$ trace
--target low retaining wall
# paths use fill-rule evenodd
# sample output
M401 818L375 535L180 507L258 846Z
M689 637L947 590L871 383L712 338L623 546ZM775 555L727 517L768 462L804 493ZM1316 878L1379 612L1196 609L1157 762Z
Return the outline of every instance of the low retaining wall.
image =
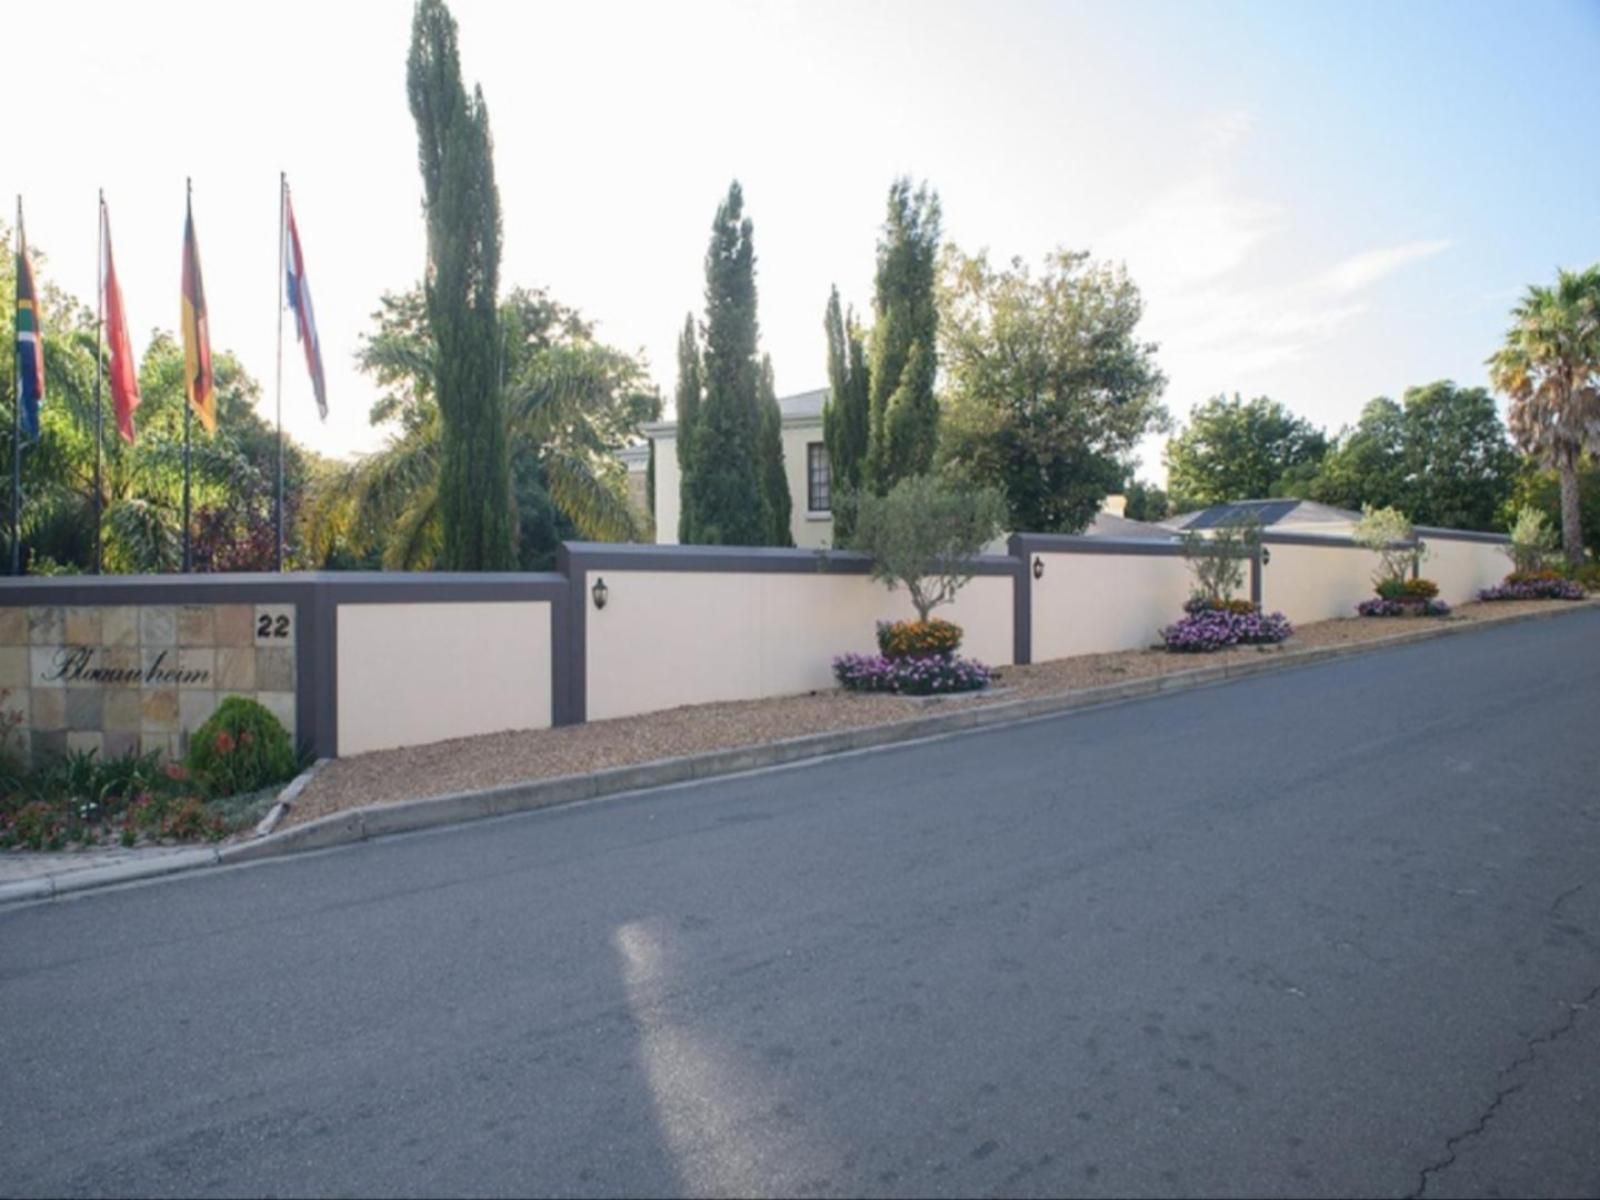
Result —
M133 750L183 754L189 736L228 694L251 696L275 712L301 743L323 757L514 729L536 729L712 701L758 699L832 687L831 659L844 652L872 652L876 622L914 615L908 597L871 580L865 557L843 552L572 543L562 547L558 572L546 574L345 573L136 577L34 577L0 581L0 691L34 754L90 749L111 757ZM1011 538L1005 555L984 556L954 604L939 611L965 629L963 653L996 666L1149 646L1179 614L1193 581L1176 543L1022 534ZM1347 540L1269 533L1252 572L1252 595L1300 623L1348 615L1370 592L1376 557ZM1433 554L1423 569L1453 605L1498 580L1507 570L1503 537L1420 529Z

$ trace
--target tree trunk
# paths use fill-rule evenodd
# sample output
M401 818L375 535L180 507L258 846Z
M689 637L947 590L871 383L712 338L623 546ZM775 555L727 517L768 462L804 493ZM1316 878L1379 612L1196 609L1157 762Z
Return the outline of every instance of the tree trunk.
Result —
M1576 455L1559 465L1563 544L1564 551L1569 563L1575 567L1583 563L1584 553L1582 536L1579 479Z

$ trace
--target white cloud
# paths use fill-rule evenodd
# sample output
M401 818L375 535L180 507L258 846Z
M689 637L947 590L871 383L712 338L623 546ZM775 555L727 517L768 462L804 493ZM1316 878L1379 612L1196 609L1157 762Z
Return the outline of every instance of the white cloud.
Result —
M1369 286L1410 263L1440 254L1452 245L1448 240L1427 240L1409 242L1394 246L1366 251L1347 258L1330 269L1321 279L1322 285L1335 292L1344 293L1354 292Z

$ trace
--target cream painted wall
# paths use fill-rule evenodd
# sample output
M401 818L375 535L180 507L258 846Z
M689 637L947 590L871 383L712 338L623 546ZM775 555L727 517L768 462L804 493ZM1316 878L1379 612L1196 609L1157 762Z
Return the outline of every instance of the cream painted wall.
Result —
M1421 575L1436 582L1440 588L1440 598L1453 606L1475 599L1479 590L1495 585L1511 570L1512 562L1500 546L1487 543L1448 540L1423 534L1429 552L1421 567Z
M1373 596L1373 578L1381 562L1376 552L1338 544L1323 546L1268 544L1271 560L1262 573L1262 605L1265 612L1283 612L1295 625L1339 617L1355 617L1358 603Z
M1032 605L1032 656L1035 663L1076 655L1147 647L1159 641L1159 630L1183 617L1182 606L1192 591L1192 577L1181 555L1037 554L1044 564L1044 575L1034 582Z
M862 575L665 572L606 570L609 598L604 611L589 610L586 619L587 716L592 721L707 702L785 695L833 687L831 659L844 652L874 653L876 620L909 618L915 614L903 591L893 594ZM956 602L937 611L966 630L961 653L997 667L1012 660L1012 578L980 576L964 587Z
M343 755L506 730L547 728L552 722L551 611L546 602L498 603L342 604L336 609L338 754Z
M824 441L820 420L805 418L786 423L782 431L785 471L791 497L791 535L796 547L813 548L830 546L832 542L832 518L827 513L814 516L807 511L808 498L807 448L810 443ZM680 501L680 470L675 432L671 428L651 434L657 445L656 497L656 544L677 545Z

